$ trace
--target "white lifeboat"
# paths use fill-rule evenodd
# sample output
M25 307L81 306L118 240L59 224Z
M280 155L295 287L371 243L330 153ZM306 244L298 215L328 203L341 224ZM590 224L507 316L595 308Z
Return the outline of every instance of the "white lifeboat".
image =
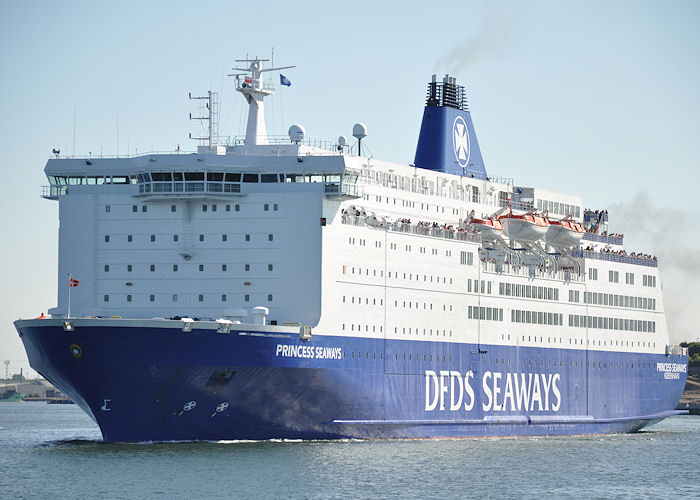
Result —
M549 227L546 234L546 243L551 246L557 248L568 248L577 246L585 233L583 225L573 220L572 216L568 216L560 220L548 219Z
M479 232L485 240L491 240L499 238L503 231L503 224L496 218L487 218L481 219L472 217L467 225L468 229L473 232Z
M505 234L509 239L525 243L534 243L543 240L548 230L549 225L545 217L533 212L530 212L520 215L515 214L511 212L500 216L499 219L503 224Z

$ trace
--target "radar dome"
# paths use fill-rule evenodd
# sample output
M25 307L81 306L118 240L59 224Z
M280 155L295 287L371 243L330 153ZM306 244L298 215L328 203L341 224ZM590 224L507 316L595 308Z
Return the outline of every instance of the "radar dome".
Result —
M340 146L344 146L347 144L347 140L346 137L341 135L338 139L338 145Z
M360 123L355 124L353 127L353 136L358 139L361 139L367 136L367 128L365 124L360 122Z
M305 129L302 125L297 124L293 124L289 129L288 134L291 142L299 144L304 138L306 134Z

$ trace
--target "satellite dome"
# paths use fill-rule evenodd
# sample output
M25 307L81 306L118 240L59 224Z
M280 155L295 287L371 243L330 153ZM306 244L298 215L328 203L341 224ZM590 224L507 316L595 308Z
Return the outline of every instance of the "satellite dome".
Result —
M341 135L341 136L338 137L338 145L340 146L344 146L347 144L347 140L346 137Z
M353 136L358 139L361 139L367 136L367 128L365 124L360 122L360 123L355 124L353 127Z
M291 142L299 144L304 138L306 134L305 128L301 125L297 124L293 124L289 129L288 133L289 139L290 137Z

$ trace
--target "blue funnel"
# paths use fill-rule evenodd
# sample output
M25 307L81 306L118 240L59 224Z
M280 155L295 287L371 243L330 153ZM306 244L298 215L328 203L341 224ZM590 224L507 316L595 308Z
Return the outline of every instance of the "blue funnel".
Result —
M484 179L487 175L467 104L463 86L458 86L454 77L445 76L442 83L437 83L433 74L433 81L428 84L428 95L414 161L416 167L435 171Z

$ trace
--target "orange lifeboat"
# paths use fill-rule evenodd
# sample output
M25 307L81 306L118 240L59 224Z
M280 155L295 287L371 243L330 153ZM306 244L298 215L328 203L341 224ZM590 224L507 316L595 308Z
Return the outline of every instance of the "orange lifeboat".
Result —
M570 215L560 220L548 219L549 224L549 228L546 235L546 243L552 247L567 248L577 246L585 233L583 226L574 220Z
M487 218L481 219L472 217L467 226L470 231L480 233L484 239L491 240L500 237L503 231L503 225L497 218Z
M498 218L503 224L505 233L509 239L516 241L527 243L534 243L544 239L549 227L547 219L535 212L528 212L524 214L515 214L511 211L507 214L502 215Z

